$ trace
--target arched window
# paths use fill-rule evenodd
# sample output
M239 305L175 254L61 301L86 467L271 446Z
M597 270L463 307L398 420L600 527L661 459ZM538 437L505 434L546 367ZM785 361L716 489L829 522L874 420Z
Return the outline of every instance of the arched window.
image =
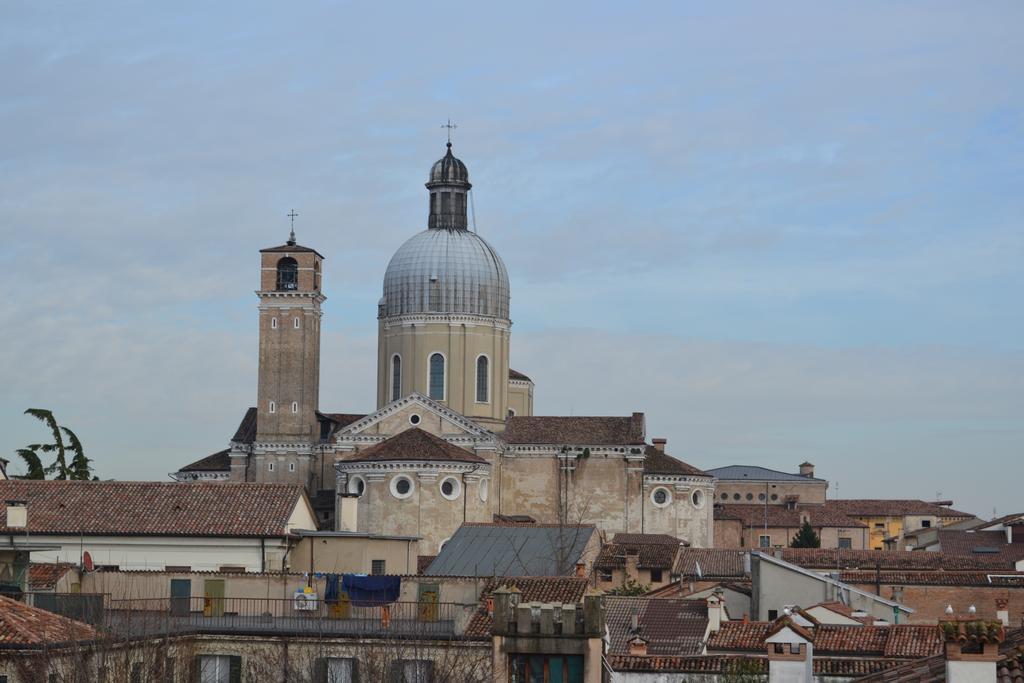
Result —
M445 396L445 357L440 353L435 353L430 356L429 363L429 390L428 394L431 399L438 400L444 400Z
M401 357L397 354L392 357L391 396L391 400L394 401L400 398L401 392Z
M476 401L482 403L488 402L489 398L489 359L482 355L477 358L476 371Z
M278 261L277 268L277 275L276 288L278 291L287 290L296 290L298 287L298 265L296 259L289 257L284 257Z

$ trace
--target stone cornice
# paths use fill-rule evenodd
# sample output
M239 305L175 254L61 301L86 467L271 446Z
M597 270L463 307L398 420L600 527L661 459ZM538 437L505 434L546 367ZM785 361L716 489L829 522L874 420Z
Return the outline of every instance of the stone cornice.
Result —
M400 472L412 472L437 475L439 473L465 473L476 472L490 474L490 465L483 463L464 463L449 461L423 461L409 460L407 461L336 461L334 465L337 472L351 474Z
M314 290L308 290L304 291L298 290L288 290L284 291L272 290L256 290L255 293L263 301L274 299L289 299L293 300L298 299L308 299L318 305L324 302L327 298L322 292Z
M340 446L347 441L356 441L361 439L357 434L389 416L394 414L411 405L417 405L438 415L464 429L476 438L485 442L493 442L496 438L495 434L482 427L477 423L455 411L417 392L413 392L409 395L387 404L374 412L338 431L335 437L335 443ZM378 440L384 440L386 436Z
M479 325L509 331L512 324L511 320L470 314L420 313L388 317L379 319L385 329L420 324L445 324L468 325Z

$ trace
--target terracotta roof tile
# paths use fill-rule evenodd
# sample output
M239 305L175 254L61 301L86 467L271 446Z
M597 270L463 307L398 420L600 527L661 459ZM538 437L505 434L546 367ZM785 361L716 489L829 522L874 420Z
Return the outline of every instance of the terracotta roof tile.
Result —
M741 550L730 549L682 548L675 567L672 573L688 578L734 578L746 576L744 557L747 553Z
M302 487L298 485L216 482L195 483L115 481L50 481L0 480L0 500L16 499L28 501L28 534L223 536L282 536L287 533L286 524L304 495ZM8 529L0 523L0 533L22 532ZM7 518L0 512L0 522Z
M646 569L662 569L669 570L673 568L678 550L681 544L680 540L664 534L616 534L611 543L603 546L593 566L598 569L611 569L625 567L627 554L638 554L638 567Z
M436 557L436 555L419 555L417 558L417 574L423 574L433 561Z
M650 656L610 655L608 658L611 668L616 671L679 673L739 673L742 667L742 673L767 672L767 659L763 657L742 657L717 655L701 656Z
M871 570L845 571L840 573L839 580L845 583L859 585L874 584L877 580L884 585L922 585L945 586L991 586L1024 587L1024 572L997 570L984 571L882 571L877 573Z
M968 556L952 556L939 552L917 551L895 551L832 549L803 549L787 548L782 550L784 560L805 568L822 569L868 570L875 569L877 564L883 570L958 570L1013 569L1013 563L1006 558L982 555Z
M631 416L621 417L604 417L518 416L509 417L506 422L506 428L502 436L504 441L511 444L538 444L553 445L568 444L591 445L643 445L645 438L644 413L635 413Z
M804 517L808 518L813 527L864 528L865 524L842 513L823 505L798 505L793 509L780 505L720 504L715 506L715 519L739 519L746 528L763 527L766 519L769 527L798 529L802 524Z
M706 604L702 601L681 599L610 596L604 597L604 614L610 640L609 652L613 654L628 654L632 616L637 615L639 634L647 643L648 655L698 655L702 649L702 640L707 628L708 621Z
M975 515L925 501L916 499L836 499L827 501L826 505L832 507L838 511L849 515L866 516L932 515L945 518L973 518Z
M315 253L323 259L326 258L314 249L296 244L285 244L277 246L263 249L260 250L261 253L299 253L308 252Z
M406 430L379 443L357 452L342 462L393 461L447 461L477 463L487 463L485 459L469 451L454 445L417 427Z
M938 534L938 539L941 552L948 556L957 556L988 557L999 556L1014 560L1024 559L1024 543L1011 544L1007 543L1006 532L997 530L993 531L964 531L939 529Z
M764 640L773 623L767 622L757 622L727 621L722 623L720 629L708 638L708 649L719 651L738 651L765 652Z
M75 568L75 565L68 563L31 563L29 569L29 581L28 583L30 591L43 591L52 590L60 579L71 570Z
M0 596L0 646L52 646L57 644L96 639L99 635L92 627L87 624L66 618L45 610L32 607L10 598Z
M644 474L676 475L710 477L711 475L683 461L677 459L652 446L645 446Z

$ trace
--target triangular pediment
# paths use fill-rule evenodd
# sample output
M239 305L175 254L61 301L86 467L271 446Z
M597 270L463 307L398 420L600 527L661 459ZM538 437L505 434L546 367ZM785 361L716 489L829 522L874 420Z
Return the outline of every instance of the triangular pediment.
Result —
M335 435L336 441L341 442L361 436L392 436L412 428L418 428L443 438L457 436L467 437L476 440L495 440L494 433L454 410L417 392L387 404L376 411L341 429Z

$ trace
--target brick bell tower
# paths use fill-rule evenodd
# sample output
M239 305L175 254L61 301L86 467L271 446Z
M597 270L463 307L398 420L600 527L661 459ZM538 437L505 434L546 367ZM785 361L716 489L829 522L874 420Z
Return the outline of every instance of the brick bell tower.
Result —
M297 245L293 228L286 244L261 250L261 269L260 288L256 293L259 298L259 370L256 436L247 480L311 484L315 446L319 440L319 426L317 415L319 404L320 334L321 305L326 298L321 292L323 256L311 248Z

